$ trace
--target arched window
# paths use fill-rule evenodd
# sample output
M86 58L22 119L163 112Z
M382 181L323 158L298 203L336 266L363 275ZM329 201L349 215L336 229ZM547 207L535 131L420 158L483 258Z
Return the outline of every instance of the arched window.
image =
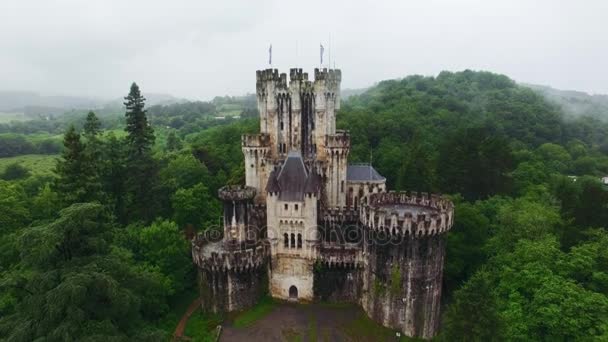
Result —
M298 249L302 248L302 236L303 235L299 234L297 236L297 247Z
M285 233L284 236L284 247L287 248L289 247L289 238L287 233Z
M292 233L291 236L291 248L295 248L295 234Z

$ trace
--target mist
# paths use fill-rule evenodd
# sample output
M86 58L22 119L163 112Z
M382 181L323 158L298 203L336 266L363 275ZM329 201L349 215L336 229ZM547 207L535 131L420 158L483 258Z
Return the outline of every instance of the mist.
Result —
M254 91L255 70L268 67L268 46L273 45L272 67L284 70L295 66L310 70L319 66L319 44L325 47L324 65L343 69L343 88L362 88L384 79L404 77L411 74L434 75L443 70L486 70L505 74L519 82L547 85L561 89L574 89L591 93L608 93L608 25L605 20L608 4L604 1L569 2L563 1L353 1L311 1L307 2L230 0L226 1L57 1L3 0L0 4L0 90L34 91L44 95L68 95L111 99L126 95L131 82L136 81L145 92L166 93L182 98L206 100L218 95L238 95Z

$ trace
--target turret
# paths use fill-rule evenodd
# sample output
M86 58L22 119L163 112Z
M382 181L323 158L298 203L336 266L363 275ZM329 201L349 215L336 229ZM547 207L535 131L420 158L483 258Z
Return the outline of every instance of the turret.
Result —
M250 225L250 223L253 207L253 199L256 193L256 188L245 186L226 186L219 189L218 194L219 198L223 201L224 213L223 217L224 233L224 242L228 244L243 244L247 242L251 242L255 243L259 238L258 227Z

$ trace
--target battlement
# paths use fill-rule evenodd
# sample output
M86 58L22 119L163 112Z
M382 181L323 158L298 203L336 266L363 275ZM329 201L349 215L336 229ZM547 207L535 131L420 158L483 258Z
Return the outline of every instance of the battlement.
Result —
M363 250L359 244L347 243L341 244L337 243L323 243L319 249L319 255L316 261L321 263L328 268L340 267L341 268L359 268L364 266Z
M270 135L266 133L262 133L258 134L246 134L242 135L241 139L242 147L253 147L251 148L259 147L257 148L266 147L270 147L271 142Z
M329 87L335 87L341 83L341 70L337 69L320 69L316 68L314 71L314 81L308 81L308 73L303 72L301 68L291 68L289 75L290 82L296 82L301 83L300 90L312 90L315 84L324 84ZM265 83L272 83L276 89L288 90L287 73L279 73L278 69L256 70L256 88L263 93Z
M315 82L316 81L323 80L333 82L337 82L338 84L341 80L341 70L339 69L329 69L325 68L321 69L315 68L314 73Z
M250 248L233 250L227 248L220 242L205 244L199 244L193 241L192 246L192 256L195 263L199 268L215 271L226 271L230 270L236 272L247 271L251 269L260 267L266 264L270 256L270 247L264 242Z
M308 73L304 72L303 72L301 68L291 68L290 71L290 81L303 81L307 82L308 80Z
M242 201L251 200L255 197L256 191L255 187L236 185L226 185L218 190L218 196L221 200L228 201Z
M325 138L325 147L328 148L350 148L351 141L350 140L350 136L348 132L346 131L337 131L337 133L332 135L326 135Z
M453 205L451 201L438 195L423 193L390 192L373 194L369 198L369 204L362 204L360 211L360 221L370 229L392 235L412 235L416 237L430 236L447 232L453 226Z

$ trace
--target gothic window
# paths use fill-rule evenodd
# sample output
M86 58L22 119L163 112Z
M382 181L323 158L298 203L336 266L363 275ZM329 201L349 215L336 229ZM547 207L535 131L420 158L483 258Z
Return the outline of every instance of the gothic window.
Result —
M344 180L342 180L341 183L341 192L344 193Z
M284 130L284 123L282 120L280 124L280 129L283 130Z
M295 204L295 210L297 211L299 206L297 205L299 204Z
M291 235L291 248L295 248L295 235L293 232Z
M284 247L287 248L289 247L289 238L287 233L285 233L284 236Z
M284 204L284 209L287 210L288 210L288 204Z
M300 249L302 248L302 236L303 235L299 234L297 236L297 248Z

